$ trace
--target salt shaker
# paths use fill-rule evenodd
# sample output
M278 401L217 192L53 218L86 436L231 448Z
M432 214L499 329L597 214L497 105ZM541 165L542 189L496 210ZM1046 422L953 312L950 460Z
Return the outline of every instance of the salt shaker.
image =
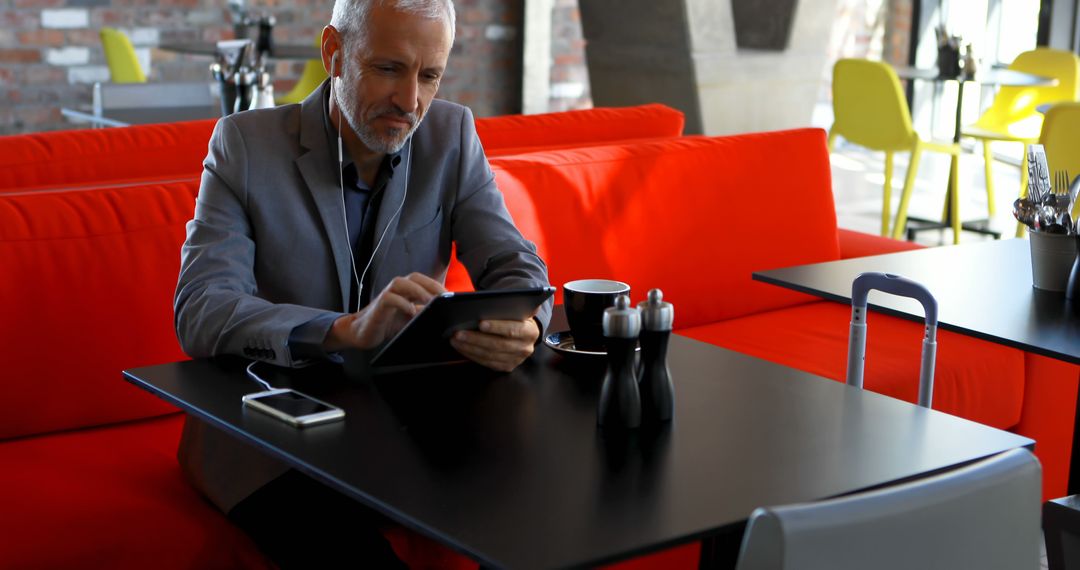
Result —
M259 79L254 91L254 95L249 106L249 109L271 108L275 106L273 90L273 85L270 79L270 74L264 71L258 74Z
M648 292L647 300L637 305L641 313L642 329L640 334L641 354L641 364L639 374L639 389L641 396L643 421L647 423L669 422L673 416L674 392L666 356L673 323L674 313L673 304L664 301L661 289L652 289Z
M641 400L634 368L635 346L641 327L641 316L638 309L631 307L629 297L621 294L616 299L615 305L606 309L603 316L603 329L607 351L608 365L601 391L598 409L598 423L602 428L613 429L634 429L641 425Z

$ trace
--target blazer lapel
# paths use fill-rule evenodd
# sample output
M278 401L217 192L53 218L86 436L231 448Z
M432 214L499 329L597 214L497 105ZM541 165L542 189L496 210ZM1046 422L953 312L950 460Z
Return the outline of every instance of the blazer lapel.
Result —
M304 100L301 107L300 145L308 151L298 157L295 162L313 198L321 218L332 252L338 276L341 294L340 307L347 311L348 293L352 277L351 252L344 216L339 178L335 174L335 167L339 166L336 157L336 149L329 148L324 125L323 103L327 86L324 81L324 85Z

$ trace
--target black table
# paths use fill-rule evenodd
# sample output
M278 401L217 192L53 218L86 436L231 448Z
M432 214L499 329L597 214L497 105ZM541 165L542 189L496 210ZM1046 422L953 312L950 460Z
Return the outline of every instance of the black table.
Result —
M998 241L926 249L779 269L754 273L754 279L832 300L851 304L851 283L861 272L876 271L898 274L924 284L936 296L939 307L939 327L967 335L1075 364L1080 364L1080 318L1062 294L1045 292L1032 288L1029 244L1027 240L1011 239ZM920 304L909 299L873 292L869 298L872 309L922 323L923 315ZM1080 488L1080 422L1074 430L1070 472L1069 493L1076 493ZM1080 411L1080 395L1076 407Z
M972 76L942 77L936 68L931 69L900 66L894 66L897 76L903 79L913 79L939 82L954 81L958 83L957 101L955 115L953 143L960 144L962 129L961 117L963 101L964 87L967 82L975 82L985 85L1014 86L1051 86L1056 84L1057 80L1014 70L992 68L979 70ZM931 229L939 229L951 227L991 236L1000 240L1001 233L989 228L989 220L954 223L954 203L957 198L953 196L953 182L958 180L958 168L959 156L953 154L950 161L949 183L947 189L943 220L939 222L909 217L908 221L920 222L920 228L907 228L907 240L914 241L916 232ZM958 233L954 231L954 243L959 243ZM893 234L902 231L898 226Z
M104 115L98 115L88 112L64 108L60 110L64 116L72 119L89 122L96 126L122 127L126 126L175 122L220 118L221 111L219 106L201 106L192 106L132 108L131 109L119 108L105 110Z
M345 408L347 421L299 430L241 407L241 395L263 389L243 376L243 363L199 360L128 370L124 378L324 482L406 526L430 536L490 566L521 568L561 567L600 564L712 536L704 553L717 565L732 565L747 517L757 506L816 500L896 482L953 467L1012 448L1033 446L1029 439L675 335L668 355L676 389L676 419L668 428L623 438L599 433L594 422L603 362L568 359L543 347L513 374L501 375L467 364L407 372L348 377L333 365L263 374L275 386L297 388Z
M312 43L306 44L286 44L274 43L268 55L271 59L304 60L321 59L320 49ZM192 55L209 56L215 56L217 52L216 42L189 41L187 42L165 42L158 45L160 49Z
M850 303L852 281L861 272L876 271L898 274L924 284L936 296L939 306L939 327L982 339L1080 365L1080 319L1072 313L1062 294L1045 292L1032 287L1029 242L1019 238L998 241L932 248L772 270L755 273L754 279L843 303ZM870 297L870 307L882 312L920 322L924 319L920 304L914 300L873 292Z

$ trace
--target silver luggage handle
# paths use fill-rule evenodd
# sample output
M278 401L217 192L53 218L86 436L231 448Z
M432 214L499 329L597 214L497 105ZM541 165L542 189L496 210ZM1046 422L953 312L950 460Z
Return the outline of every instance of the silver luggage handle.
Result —
M920 371L918 404L923 407L930 408L933 392L934 369L936 358L936 334L938 319L937 302L931 293L921 284L897 275L875 272L867 272L859 275L854 281L852 287L852 317L850 328L847 373L847 384L862 389L863 383L865 352L867 299L870 291L875 289L892 294L915 299L922 304L925 316L925 333L923 341Z

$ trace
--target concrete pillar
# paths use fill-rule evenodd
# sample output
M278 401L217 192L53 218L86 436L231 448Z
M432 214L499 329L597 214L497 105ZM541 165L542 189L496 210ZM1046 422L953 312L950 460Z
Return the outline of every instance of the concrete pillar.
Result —
M703 129L695 82L694 64L691 54L685 3L680 0L579 0L579 7L586 44L586 55L593 101L595 106L626 106L659 101L685 112L687 134L701 134Z
M552 15L554 0L525 0L522 103L522 114L547 113L550 93Z
M732 2L752 2L756 0L684 0L659 2L640 0L581 0L582 23L587 43L586 48L594 105L613 106L661 102L682 110L687 116L687 133L718 135L809 126L824 69L836 0L798 0L785 50L742 49L737 47Z

